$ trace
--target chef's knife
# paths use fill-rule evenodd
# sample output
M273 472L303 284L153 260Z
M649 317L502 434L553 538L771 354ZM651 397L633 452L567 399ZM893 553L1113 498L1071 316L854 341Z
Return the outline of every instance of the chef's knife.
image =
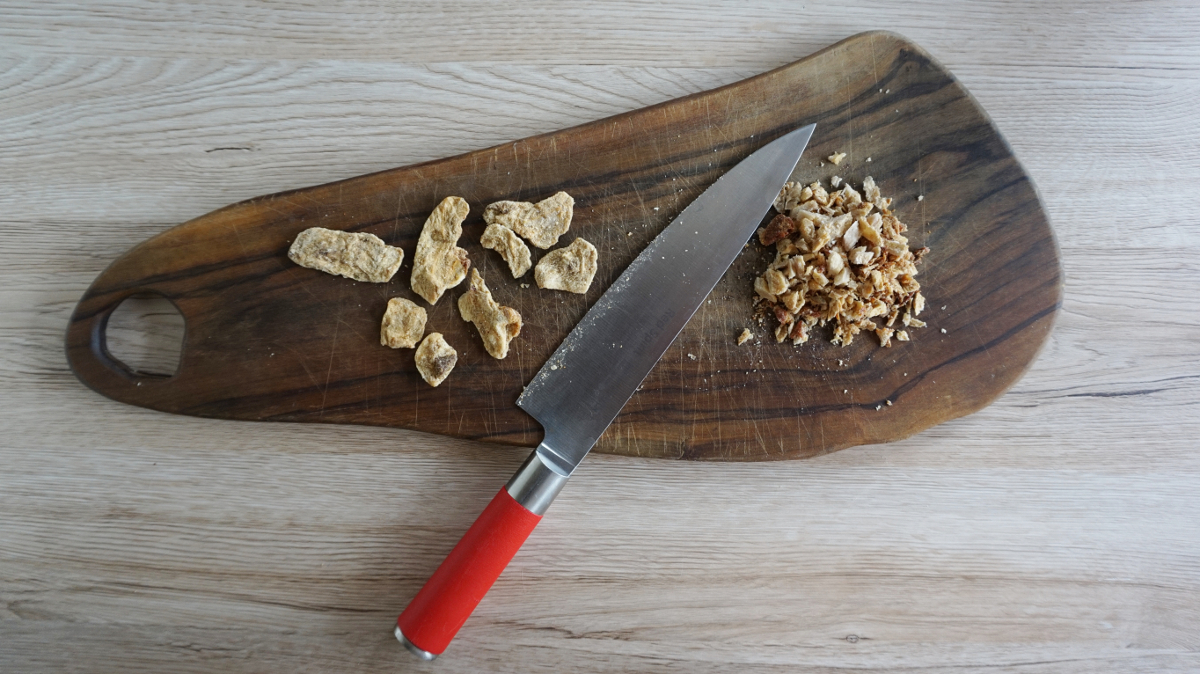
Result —
M678 215L625 270L581 320L526 387L516 403L545 427L544 439L474 523L397 620L395 635L410 651L427 661L441 654L543 516L550 503L738 255L794 169L816 126L811 125L793 131L763 146L729 170Z

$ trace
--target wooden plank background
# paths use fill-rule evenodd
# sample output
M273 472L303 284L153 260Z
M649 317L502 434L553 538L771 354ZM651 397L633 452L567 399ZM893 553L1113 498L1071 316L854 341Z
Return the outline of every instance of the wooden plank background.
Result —
M1191 205L1200 176L1200 8L1192 2L850 2L833 5L750 2L310 3L0 0L0 671L338 671L1163 672L1200 671L1200 217ZM747 465L678 463L592 456L442 659L417 664L390 636L395 616L523 457L509 449L387 429L240 423L176 417L113 403L81 387L66 367L61 343L69 311L92 278L123 250L170 226L239 199L449 155L571 125L730 82L788 62L859 31L879 28L899 31L943 61L987 108L1039 186L1062 247L1066 279L1064 307L1050 342L1028 375L992 407L900 443L860 448L805 462Z

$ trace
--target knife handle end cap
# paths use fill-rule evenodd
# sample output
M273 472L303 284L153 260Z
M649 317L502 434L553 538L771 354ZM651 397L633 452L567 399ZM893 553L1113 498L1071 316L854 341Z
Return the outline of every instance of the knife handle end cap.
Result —
M394 632L396 638L406 649L412 653L422 661L434 661L438 655L421 649L407 639L399 625L396 625Z

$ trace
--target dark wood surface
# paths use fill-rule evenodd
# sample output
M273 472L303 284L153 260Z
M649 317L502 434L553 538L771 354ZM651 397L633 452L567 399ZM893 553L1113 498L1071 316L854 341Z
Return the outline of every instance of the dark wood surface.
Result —
M725 170L769 140L799 125L817 122L817 131L793 179L875 178L909 227L911 242L931 248L919 276L930 305L913 342L884 349L867 337L844 349L828 344L825 332L801 347L777 344L751 318L752 279L771 254L754 244L747 248L598 444L597 451L664 458L748 460L803 458L859 444L891 441L979 409L995 399L1024 372L1045 340L1060 304L1062 279L1056 244L1034 187L987 116L953 77L916 46L893 34L867 32L797 62L729 86L585 125L459 156L239 203L187 222L137 246L102 273L78 304L68 329L67 352L72 368L84 383L110 398L163 411L217 418L385 425L507 444L536 445L542 429L513 403L524 385L596 298L657 232ZM518 309L526 324L503 362L488 357L476 333L457 314L458 287L429 309L428 331L441 331L460 354L456 370L435 390L419 379L411 352L379 346L379 321L389 297L417 298L408 285L416 239L428 212L447 195L460 195L472 205L461 242L501 303ZM581 235L600 249L600 270L587 296L538 290L531 275L514 281L498 255L479 246L483 206L500 199L537 200L562 189L576 197L575 220L562 245ZM173 377L140 375L109 356L104 343L105 321L122 299L144 290L161 294L176 304L188 324L179 369ZM297 232L317 226L373 233L407 252L399 274L388 284L358 283L296 266L285 255ZM760 339L738 348L733 340L743 327L753 327ZM836 150L849 153L837 168L822 159Z

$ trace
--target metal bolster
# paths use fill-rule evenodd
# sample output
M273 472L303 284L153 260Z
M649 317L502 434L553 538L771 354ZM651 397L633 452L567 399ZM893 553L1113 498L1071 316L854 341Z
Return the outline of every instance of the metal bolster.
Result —
M507 483L506 489L511 497L528 510L538 516L543 515L565 484L569 476L555 469L542 455L544 443L535 450Z

